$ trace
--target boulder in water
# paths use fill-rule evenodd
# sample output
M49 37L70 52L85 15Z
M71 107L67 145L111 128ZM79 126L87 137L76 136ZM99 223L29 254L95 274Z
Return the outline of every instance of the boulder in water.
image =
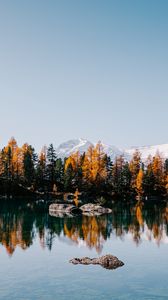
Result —
M98 264L102 266L103 268L110 269L115 269L124 265L125 264L116 257L112 255L108 254L98 258L92 258L92 259L87 257L79 258L74 258L69 261L71 263L76 265L77 264L89 265L91 264L98 265Z

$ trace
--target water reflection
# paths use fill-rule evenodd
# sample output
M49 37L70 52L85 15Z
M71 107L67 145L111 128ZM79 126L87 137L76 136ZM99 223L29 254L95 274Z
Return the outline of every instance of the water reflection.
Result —
M123 241L127 238L131 239L137 246L144 241L153 241L160 245L160 243L168 243L168 206L164 203L157 205L139 202L135 205L131 205L119 203L112 206L112 214L92 217L87 216L83 216L71 218L66 217L62 218L51 217L47 212L38 210L38 205L22 203L23 204L7 202L1 203L0 214L0 244L4 246L8 254L12 256L17 246L24 250L31 246L36 239L38 239L42 248L46 247L51 250L55 239L59 239L64 242L71 243L81 246L85 246L91 249L94 248L100 254L106 240L111 238L114 236L123 240Z

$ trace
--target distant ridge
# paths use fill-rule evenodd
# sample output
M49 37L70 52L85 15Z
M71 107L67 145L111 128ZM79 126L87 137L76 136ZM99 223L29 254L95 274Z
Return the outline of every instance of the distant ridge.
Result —
M126 149L125 151L131 158L136 149L141 153L141 157L144 162L148 157L149 155L153 157L154 156L158 153L157 152L164 158L168 158L168 144L160 144L162 145L145 146L138 147L134 147L129 149Z
M158 151L163 158L168 158L168 144L164 144L151 146L135 147L134 147L127 149L120 149L113 145L110 145L102 143L104 153L105 152L113 160L118 156L122 155L124 156L126 160L130 160L134 152L137 150L141 153L142 160L145 161L148 157L149 155L154 156L155 156ZM78 139L72 139L60 144L56 149L57 156L63 159L68 156L77 151L81 154L87 151L88 147L92 145L96 145L96 143L93 143L86 139L80 138Z

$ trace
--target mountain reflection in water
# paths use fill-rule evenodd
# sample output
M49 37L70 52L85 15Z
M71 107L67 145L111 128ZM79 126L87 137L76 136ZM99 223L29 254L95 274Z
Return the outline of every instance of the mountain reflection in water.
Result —
M59 239L64 242L73 243L79 246L83 245L91 249L95 248L98 253L101 253L104 242L114 236L123 240L124 241L127 237L139 246L144 240L153 241L158 245L161 243L168 243L168 206L164 203L157 204L139 203L132 205L128 204L118 203L112 207L112 214L92 217L86 216L82 216L71 218L67 217L61 218L52 217L47 213L43 211L39 212L37 204L18 203L10 200L5 202L1 201L0 210L0 245L6 248L7 254L12 255L17 247L19 247L24 250L31 246L36 239L38 239L42 248L47 247L50 251L55 240Z

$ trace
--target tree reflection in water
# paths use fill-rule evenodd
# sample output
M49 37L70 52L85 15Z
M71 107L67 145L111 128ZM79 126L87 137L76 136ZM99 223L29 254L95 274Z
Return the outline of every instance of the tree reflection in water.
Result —
M139 202L133 205L128 204L118 203L112 207L112 214L92 217L86 216L75 217L73 218L67 217L61 218L51 217L48 213L43 211L39 212L38 205L33 204L19 203L6 201L5 203L1 201L0 216L0 244L4 246L9 255L13 254L17 246L24 250L31 246L36 239L39 239L42 248L46 247L51 250L55 239L59 238L64 241L71 241L75 244L80 245L84 245L90 249L94 248L99 253L101 253L105 241L113 235L123 240L126 238L131 236L132 239L138 246L143 240L154 241L159 245L168 241L168 207L165 203L155 204L151 204Z

